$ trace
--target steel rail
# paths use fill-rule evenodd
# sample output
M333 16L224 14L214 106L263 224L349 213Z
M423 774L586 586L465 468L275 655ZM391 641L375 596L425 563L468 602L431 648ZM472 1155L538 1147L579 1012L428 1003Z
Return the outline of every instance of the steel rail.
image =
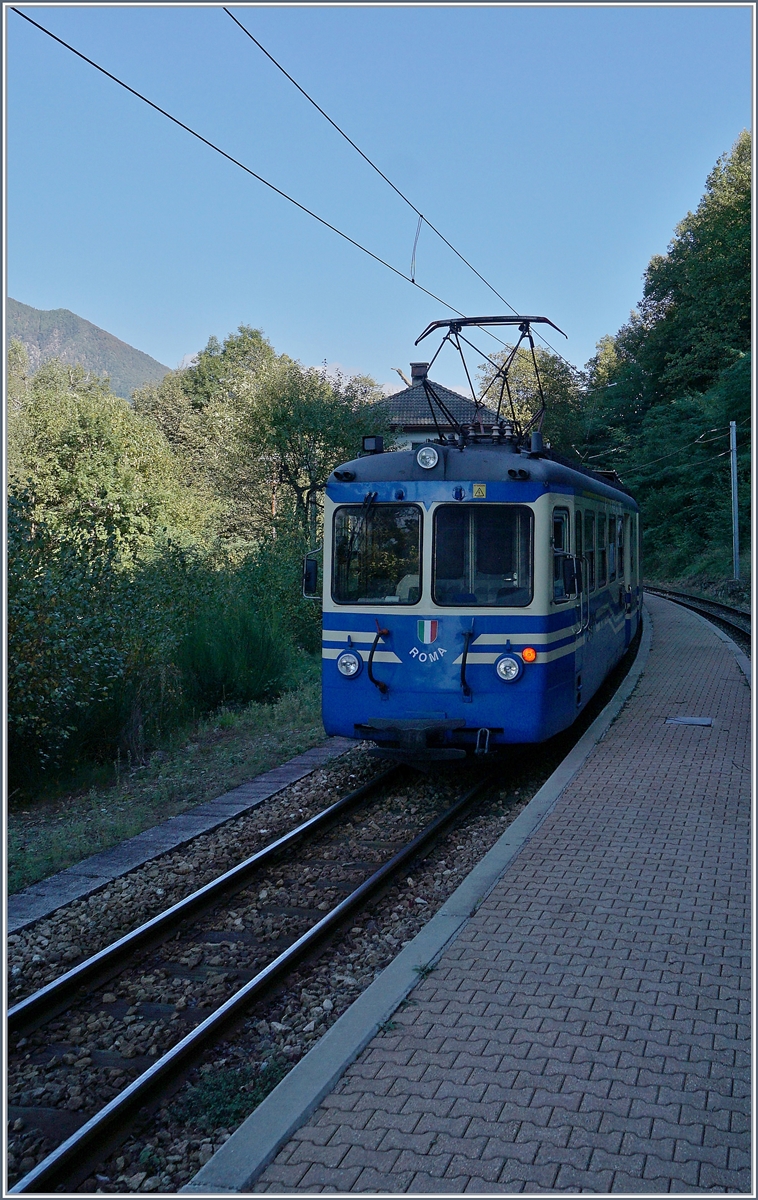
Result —
M209 1043L215 1041L229 1024L238 1019L245 1010L341 923L351 913L360 906L446 825L453 821L472 800L493 782L494 770L465 793L448 809L437 817L357 888L135 1080L11 1188L9 1194L46 1192L66 1182L68 1169L75 1166L78 1175L93 1162L102 1158L102 1150L117 1125L122 1132L140 1108L155 1101L161 1090L197 1059Z
M100 982L118 972L138 950L161 941L187 917L213 905L223 896L247 886L249 879L257 870L300 839L321 829L390 779L399 768L396 763L344 797L275 840L226 872L93 955L10 1008L7 1015L8 1033L24 1031L38 1027L62 1011L62 1007L79 989L95 980Z
M751 614L720 602L668 589L645 586L644 591L671 601L707 617L711 617L725 625L744 638L750 638L752 626ZM745 625L738 622L733 617L743 618Z
M751 618L750 612L711 598L668 588L657 587L653 585L649 586L645 585L645 590L706 604L722 611L726 614L735 614L741 616L750 622Z

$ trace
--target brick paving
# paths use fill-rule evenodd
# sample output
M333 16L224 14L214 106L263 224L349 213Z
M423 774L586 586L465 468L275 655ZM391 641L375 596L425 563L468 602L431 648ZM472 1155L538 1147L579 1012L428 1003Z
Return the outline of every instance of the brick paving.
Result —
M647 668L627 706L478 911L395 1018L396 1027L377 1036L253 1185L253 1192L526 1193L545 1192L750 1192L749 930L750 692L733 656L699 618L660 599L649 598L654 638ZM713 717L712 727L666 725L673 715Z

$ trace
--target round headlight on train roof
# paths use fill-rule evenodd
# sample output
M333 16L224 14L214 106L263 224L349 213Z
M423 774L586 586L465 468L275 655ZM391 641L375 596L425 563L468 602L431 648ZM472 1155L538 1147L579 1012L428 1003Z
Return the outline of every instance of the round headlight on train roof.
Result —
M361 669L362 661L359 655L352 651L346 651L339 656L337 660L337 670L344 676L348 678L357 676Z
M522 664L514 657L508 655L500 658L496 663L495 668L500 679L506 682L510 682L516 680L520 675L522 671Z
M432 445L425 445L418 450L416 457L417 464L424 469L433 469L437 464L439 460L439 456L437 451Z

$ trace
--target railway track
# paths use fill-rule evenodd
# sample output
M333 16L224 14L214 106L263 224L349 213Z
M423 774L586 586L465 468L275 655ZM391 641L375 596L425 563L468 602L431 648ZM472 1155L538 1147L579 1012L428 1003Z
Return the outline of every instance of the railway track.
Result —
M451 767L432 778L395 764L293 827L215 878L98 950L75 967L15 1003L9 1012L9 1117L12 1131L30 1122L35 1135L20 1133L21 1153L9 1152L11 1194L76 1190L177 1192L212 1150L211 1140L186 1142L185 1119L171 1117L191 1081L224 1062L261 1066L282 1051L291 1063L309 1048L375 975L418 930L551 773L615 690L634 657L632 650L573 728L541 747L538 757L522 751L496 761L497 786L487 758L467 767ZM151 1145L165 1166L161 1177L139 1169L150 1161ZM49 1138L36 1137L38 1114L47 1112ZM222 1139L236 1125L220 1119L214 1123ZM166 1157L185 1157L172 1179ZM210 1048L227 1057L210 1064ZM361 925L348 928L362 908Z
M185 1014L200 1017L190 1031L178 1037L175 1007L167 1024L174 1023L174 1030L152 1031L154 1061L140 1071L88 1120L12 1186L12 1194L47 1191L77 1185L127 1133L132 1120L156 1104L218 1038L286 977L299 963L400 872L494 781L491 768L449 804L421 805L423 826L409 837L407 828L391 831L405 835L402 844L387 856L387 842L372 845L379 863L348 863L341 883L333 884L329 891L348 891L336 904L305 907L291 914L295 937L260 969L254 969L260 955L253 955L246 972L250 977L239 988L222 988L227 993L210 1013ZM50 1070L60 1075L59 1029L52 1029L50 1039L38 1036L61 1012L68 1011L69 1033L92 1019L92 990L128 970L136 958L152 955L170 938L181 939L183 956L172 946L172 959L184 957L213 930L197 930L188 936L186 922L201 919L232 894L244 898L244 889L260 888L262 869L274 866L274 877L281 869L281 859L297 846L316 848L323 858L340 849L340 838L333 827L405 771L395 765L214 880L21 1001L8 1011L9 1029L23 1055L32 1038L36 1059L47 1059ZM77 1057L71 1044L62 1058L73 1074L91 1066L99 1051ZM148 978L160 970L160 961L147 963ZM167 1038L174 1043L161 1054L154 1048ZM258 938L259 943L281 942L282 938ZM363 876L355 887L349 877L357 873ZM144 961L136 969L143 979L146 973ZM115 1057L110 1050L100 1051L107 1061Z
M744 645L745 638L749 644L751 637L751 615L724 603L695 596L688 593L644 585L645 592L670 600L718 622L738 638L740 645Z

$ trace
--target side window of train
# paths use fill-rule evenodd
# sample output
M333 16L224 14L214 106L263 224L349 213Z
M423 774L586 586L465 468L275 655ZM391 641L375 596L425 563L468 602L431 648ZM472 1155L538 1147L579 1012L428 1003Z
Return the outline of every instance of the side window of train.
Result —
M627 523L627 540L629 559L629 578L633 586L636 581L636 540L635 515L628 516L626 517Z
M617 516L616 521L617 555L618 573L619 580L623 580L625 576L625 560L624 556L625 546L625 525L628 518L625 516Z
M583 514L578 509L575 513L575 554L580 560L583 555Z
M563 577L563 556L570 551L569 536L569 515L568 510L556 507L553 511L553 532L552 536L553 548L553 597L555 601L563 601L567 599Z
M608 518L608 572L609 582L615 581L616 575L616 564L617 560L616 555L617 542L616 535L616 523L617 519L615 515L611 514Z
M606 586L607 580L607 535L606 531L607 525L605 513L599 513L597 520L597 569L598 587Z
M587 562L587 587L589 591L594 590L596 585L595 564L595 517L594 513L589 511L585 513L585 536L584 540L585 546L585 555Z

